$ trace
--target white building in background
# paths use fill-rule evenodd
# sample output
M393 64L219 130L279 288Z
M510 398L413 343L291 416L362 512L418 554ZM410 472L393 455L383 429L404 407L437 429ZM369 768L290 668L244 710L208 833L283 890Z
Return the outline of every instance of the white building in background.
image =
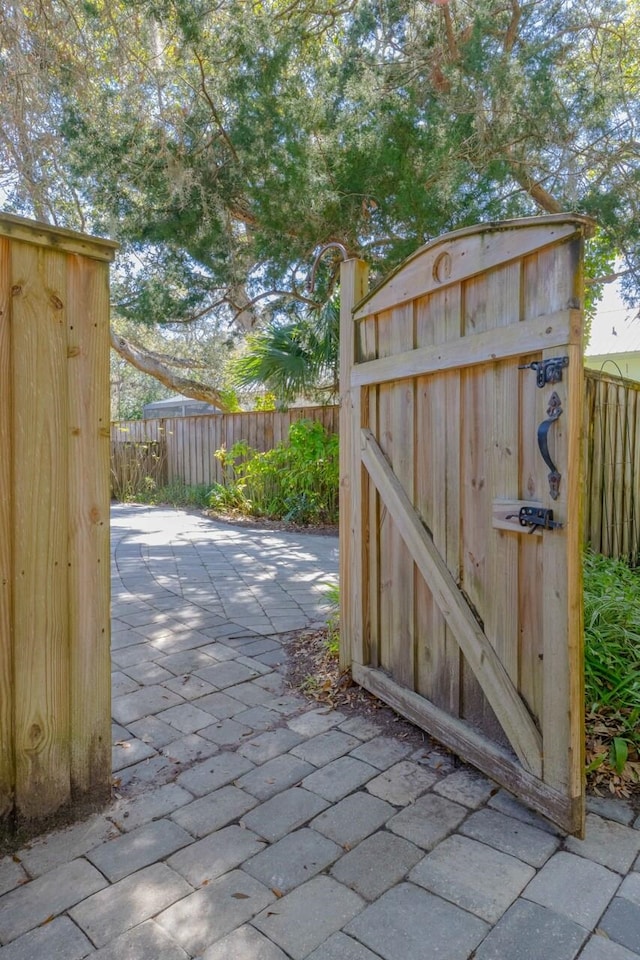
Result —
M637 311L626 306L620 296L617 284L613 284L607 288L592 324L590 340L585 352L585 366L590 369L635 380L640 381L640 317Z

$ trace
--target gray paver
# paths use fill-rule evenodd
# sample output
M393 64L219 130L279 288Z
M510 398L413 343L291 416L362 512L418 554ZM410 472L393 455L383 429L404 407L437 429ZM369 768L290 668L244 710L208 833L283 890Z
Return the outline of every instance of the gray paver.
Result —
M141 689L136 692L112 700L112 716L118 722L127 725L146 716L159 713L164 710L183 702L179 696L160 685L152 685Z
M338 711L322 709L322 708L307 712L288 721L289 728L305 737L310 737L315 736L328 730L342 722L346 717Z
M580 960L637 960L639 954L633 953L626 948L610 940L605 935L596 935L591 937L580 955Z
M285 893L308 880L331 865L343 852L341 847L315 831L307 828L303 828L288 835L245 863L243 869L254 877L280 893Z
M264 731L272 728L280 723L282 719L281 715L277 712L269 709L264 705L251 707L239 713L235 714L234 719L237 723L242 724L250 728L254 731Z
M254 925L274 941L295 960L301 960L347 922L362 909L364 902L357 894L330 878L325 876L312 879L278 901L277 909L265 911L253 920Z
M214 718L218 720L226 719L246 709L246 705L242 702L228 695L227 693L217 692L203 697L196 701L198 708L206 711Z
M237 684L227 689L226 693L244 706L240 709L246 710L247 708L260 706L271 699L273 695L259 683L255 680Z
M19 851L19 858L32 879L52 869L83 855L87 851L101 843L119 836L119 831L111 821L102 814L96 814L69 827L49 833L42 837L32 840L28 846Z
M256 676L256 671L249 668L232 660L202 668L198 670L196 675L207 681L220 690L236 685L249 680Z
M378 960L379 954L374 954L361 944L341 932L337 932L322 944L313 953L309 955L308 960Z
M234 719L226 719L224 720L219 720L200 729L200 735L221 746L233 746L241 743L254 733L251 727L238 722Z
M412 747L406 743L391 737L379 736L365 742L351 752L350 756L355 757L374 766L380 770L384 770L403 759L412 752Z
M21 885L29 879L19 859L15 860L11 857L6 856L0 860L0 896Z
M380 727L374 722L365 718L356 716L348 719L340 725L339 729L346 733L354 736L363 741L371 739L380 734Z
M160 658L156 662L159 667L163 668L178 676L193 672L202 667L213 665L213 659L201 648L168 655Z
M586 799L586 808L588 813L593 813L610 820L616 821L625 825L631 825L636 815L632 807L625 801L617 797L604 797L588 796Z
M66 917L57 917L46 925L30 931L0 950L1 960L36 960L41 957L50 960L80 960L93 952L92 944L71 920Z
M215 688L204 680L196 676L189 674L184 674L164 681L163 685L185 699L190 701L215 692Z
M310 764L288 754L284 754L269 761L246 774L237 780L237 785L259 799L266 800L283 790L297 784L314 769Z
M160 913L156 920L184 949L193 954L200 953L231 931L251 918L275 899L274 894L261 883L240 870L235 870L219 878Z
M518 800L506 790L500 790L488 801L488 806L506 815L535 827L546 832L559 835L561 831L552 823L530 809Z
M176 901L188 895L192 890L191 886L181 877L164 864L154 864L89 897L70 911L70 915L97 946L102 946L126 931L150 918Z
M406 840L386 831L379 831L365 839L350 852L343 856L332 868L331 873L336 879L353 889L367 900L374 900L392 886L402 880L411 869L423 856L423 851Z
M367 782L377 775L377 771L375 767L349 756L345 756L337 759L312 773L303 780L303 787L316 793L331 802L336 802Z
M258 801L252 796L234 786L227 785L179 809L172 814L172 819L195 837L200 838L217 830L238 819L255 807Z
M492 924L496 923L534 875L534 869L521 861L478 842L464 837L452 836L443 841L413 869L409 876L409 880L450 901Z
M198 796L202 796L236 779L253 768L254 764L245 758L235 753L219 753L212 758L196 765L183 773L178 778L178 784Z
M194 733L211 724L211 717L209 713L200 709L192 702L179 704L163 711L158 714L158 719L171 725L184 734Z
M381 827L394 814L394 808L384 801L363 792L358 792L347 797L311 821L311 827L343 846L350 848Z
M235 868L264 849L265 843L249 830L235 825L231 825L212 833L170 857L167 862L170 867L178 872L194 887L202 886L206 881L214 879Z
M404 883L394 887L366 909L344 928L344 932L354 937L386 960L412 960L425 955L425 944L434 957L445 957L449 960L465 960L489 930L488 925L483 921L412 884Z
M569 853L559 852L552 857L527 887L523 894L526 899L531 900L549 908L588 928L594 927L620 884L620 877L601 865Z
M116 839L100 845L87 853L87 857L111 882L115 882L130 874L159 860L163 860L180 848L192 843L193 837L171 820L163 819L145 825Z
M418 799L414 804L405 808L388 822L388 828L419 846L429 850L455 829L468 814L467 809L445 798L433 794L429 794Z
M448 775L434 787L434 792L474 809L481 807L497 789L494 783L471 768L463 768Z
M396 806L405 806L414 801L438 781L437 775L418 764L407 761L400 761L367 783L367 790L374 795Z
M583 927L544 907L524 900L518 900L509 909L480 946L475 954L476 960L552 960L574 960L587 936L587 932Z
M615 897L599 923L599 929L608 935L610 939L624 946L633 951L637 951L640 945L640 906L622 897Z
M159 719L155 716L148 716L128 724L128 728L131 733L143 741L159 749L176 739L176 728Z
M485 843L528 863L536 867L541 867L560 845L560 839L556 836L524 822L505 815L497 811L486 808L472 814L460 828L460 833Z
M29 883L14 889L0 898L0 942L5 943L38 926L51 917L63 912L84 898L99 891L106 886L106 881L94 867L82 859L75 859L46 873Z
M640 874L632 873L624 879L619 889L618 894L623 897L640 906Z
M111 685L112 697L115 698L134 692L139 688L139 684L134 679L119 671L113 671L111 675Z
M312 764L317 767L321 767L342 756L358 745L359 741L354 737L338 730L332 729L300 744L291 750L292 754Z
M327 802L322 798L299 787L294 787L277 795L249 812L243 819L243 824L271 843L280 839L287 833L301 826L328 806Z
M197 761L207 759L219 751L218 745L198 734L194 733L168 743L160 752L173 762L187 765Z
M254 763L259 764L266 762L274 757L286 752L303 740L302 736L285 727L264 733L242 744L238 749L239 754L246 757Z
M130 799L119 800L109 811L109 818L117 825L120 830L128 832L150 821L167 815L181 807L193 801L193 795L176 784L166 784L154 790L146 792L141 796Z
M156 752L155 748L143 741L136 738L130 738L123 741L117 741L112 748L112 771L116 772L153 756L155 756Z
M586 837L584 841L569 836L565 842L566 849L581 856L594 860L613 870L624 873L629 870L640 849L640 832L619 823L604 819L594 814L589 814L586 818Z
M154 661L144 661L126 667L126 671L127 675L135 680L137 685L152 685L161 683L164 681L169 680L174 676L171 672L160 666ZM126 692L123 689L122 693Z
M285 954L273 943L251 926L243 925L220 940L204 952L200 960L287 960Z
M111 943L103 947L91 955L91 960L188 960L188 954L164 931L152 920L148 920L118 937Z

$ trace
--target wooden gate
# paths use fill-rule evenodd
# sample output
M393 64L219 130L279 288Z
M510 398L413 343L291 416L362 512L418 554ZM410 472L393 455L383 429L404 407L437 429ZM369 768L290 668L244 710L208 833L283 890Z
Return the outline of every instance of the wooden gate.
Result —
M424 246L368 295L365 263L352 259L342 267L341 553L342 661L351 667L354 679L569 832L581 833L584 825L584 764L581 561L581 438L583 399L582 332L582 245L592 226L584 217L556 215L462 229Z

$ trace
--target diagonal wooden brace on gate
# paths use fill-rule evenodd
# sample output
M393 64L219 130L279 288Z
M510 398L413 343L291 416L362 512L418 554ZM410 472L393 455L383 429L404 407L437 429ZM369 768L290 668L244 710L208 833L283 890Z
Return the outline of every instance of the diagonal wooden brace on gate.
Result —
M536 777L542 777L542 738L521 697L462 595L427 531L370 430L364 428L361 432L361 456L362 462L392 518L410 554L431 592L444 618L451 629L466 659L481 685L486 696L522 765Z

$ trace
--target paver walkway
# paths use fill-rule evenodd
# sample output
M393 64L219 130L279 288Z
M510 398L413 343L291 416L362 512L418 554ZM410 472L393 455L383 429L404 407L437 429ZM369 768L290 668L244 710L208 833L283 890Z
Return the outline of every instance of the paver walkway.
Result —
M637 960L640 955L640 821L623 802L592 802L586 842L567 839L485 779L437 749L415 750L400 739L381 735L373 723L316 707L288 691L277 668L284 656L277 634L323 619L323 585L337 576L337 542L333 539L225 526L177 511L118 506L113 510L113 673L114 757L119 797L106 811L70 828L39 839L0 866L0 960L284 960L598 960Z

